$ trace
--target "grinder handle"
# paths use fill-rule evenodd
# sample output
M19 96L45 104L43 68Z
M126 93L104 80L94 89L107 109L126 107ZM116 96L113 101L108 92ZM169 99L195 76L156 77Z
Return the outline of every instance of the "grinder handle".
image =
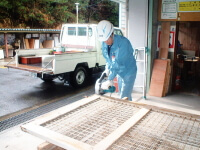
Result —
M106 73L104 73L100 76L99 81L99 83L101 83L103 79L107 76Z

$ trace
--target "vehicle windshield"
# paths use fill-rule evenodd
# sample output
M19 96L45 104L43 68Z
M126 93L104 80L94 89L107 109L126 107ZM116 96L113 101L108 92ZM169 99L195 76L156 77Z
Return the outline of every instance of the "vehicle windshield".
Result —
M119 35L123 36L123 34L121 30L119 29L114 29L114 33L115 35Z

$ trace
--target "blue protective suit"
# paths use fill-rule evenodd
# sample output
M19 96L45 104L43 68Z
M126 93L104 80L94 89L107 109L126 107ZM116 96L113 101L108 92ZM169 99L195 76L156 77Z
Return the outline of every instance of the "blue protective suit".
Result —
M127 97L130 99L128 100L132 100L131 94L133 89L134 82L136 77L137 69L136 65L136 61L133 55L133 49L131 44L129 40L125 37L118 35L114 35L113 43L111 47L110 48L110 55L108 55L108 46L107 44L103 42L102 45L102 49L103 55L106 60L106 68L110 70L110 73L108 77L108 80L113 80L117 75L118 79L118 83L120 95L120 98Z

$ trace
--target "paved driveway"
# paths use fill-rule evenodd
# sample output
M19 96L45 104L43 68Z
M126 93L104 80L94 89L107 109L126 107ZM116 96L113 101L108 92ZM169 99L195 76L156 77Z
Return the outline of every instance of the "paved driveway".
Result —
M5 115L19 111L23 109L50 102L58 100L62 98L76 94L80 91L85 89L75 89L72 87L66 86L62 84L64 83L60 81L56 79L56 80L50 83L46 83L41 80L42 79L37 78L33 78L29 76L29 72L14 69L0 68L0 106L1 110L0 113L0 117ZM93 86L95 82L96 78L97 77L93 77L91 85L90 84L86 89L90 88L94 88Z

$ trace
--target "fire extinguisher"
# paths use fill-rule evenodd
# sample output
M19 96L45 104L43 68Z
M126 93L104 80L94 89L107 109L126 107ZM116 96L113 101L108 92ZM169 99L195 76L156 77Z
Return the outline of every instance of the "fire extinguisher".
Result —
M181 85L180 84L181 80L180 79L180 75L177 75L176 77L175 84L175 88L176 90L181 89Z

